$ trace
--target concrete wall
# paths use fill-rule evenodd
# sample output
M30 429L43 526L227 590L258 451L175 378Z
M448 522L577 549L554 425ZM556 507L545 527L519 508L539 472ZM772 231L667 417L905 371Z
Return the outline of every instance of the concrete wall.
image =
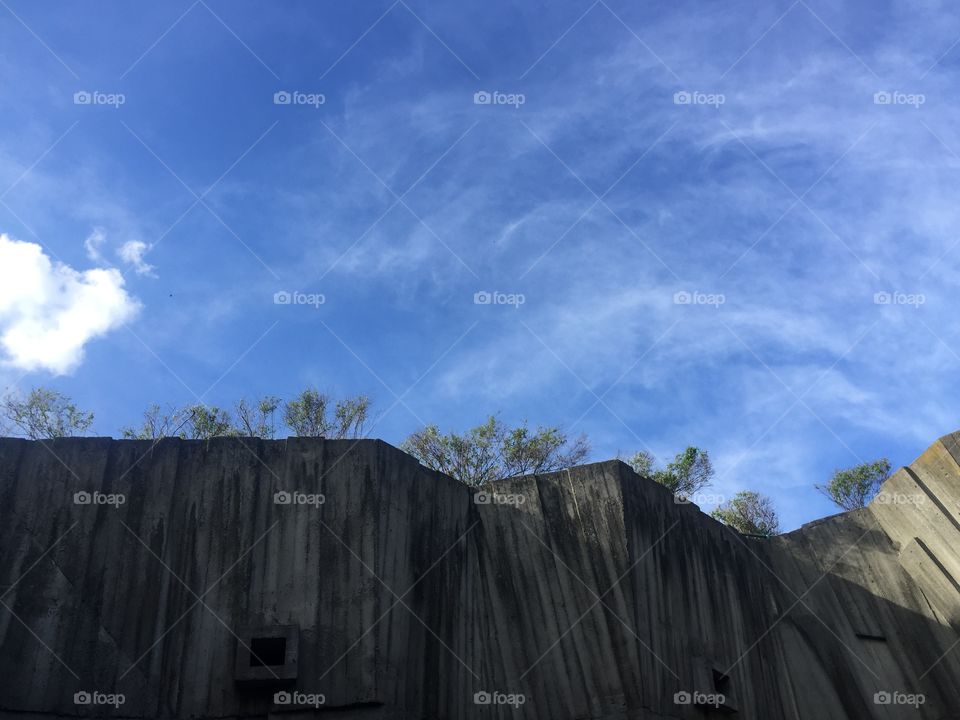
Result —
M208 442L166 439L157 444L93 438L38 442L0 440L0 718L76 716L238 718L716 718L723 711L675 703L675 693L722 691L740 718L960 718L960 625L958 506L960 482L953 435L889 480L883 492L924 495L915 502L874 502L868 509L827 518L770 541L741 537L615 461L496 483L491 503L477 503L474 492L380 441L218 439ZM237 684L235 665L247 627L298 626L297 673L293 683ZM84 690L125 695L121 708L77 706L73 694ZM325 695L320 710L273 703L276 690ZM874 703L875 692L923 693L925 702L917 708ZM525 696L519 707L474 704L480 691ZM123 505L74 504L74 492L123 494ZM275 492L324 494L322 505L275 504Z

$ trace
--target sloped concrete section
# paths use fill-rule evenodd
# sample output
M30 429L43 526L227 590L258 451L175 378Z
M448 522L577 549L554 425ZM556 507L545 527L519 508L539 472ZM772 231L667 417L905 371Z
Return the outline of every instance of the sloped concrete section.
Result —
M421 466L411 457L380 441L218 439L208 442L165 439L157 443L92 438L37 442L0 438L0 718L417 718L654 719L734 716L744 718L960 718L960 435L940 439L910 467L895 473L869 508L831 517L771 540L742 537L615 460L546 475L506 480L480 493Z
M960 630L960 607L956 601L960 588L960 467L960 432L942 438L921 455L910 467L902 468L887 481L878 496L871 502L870 509L900 551L902 564L926 595L941 620Z

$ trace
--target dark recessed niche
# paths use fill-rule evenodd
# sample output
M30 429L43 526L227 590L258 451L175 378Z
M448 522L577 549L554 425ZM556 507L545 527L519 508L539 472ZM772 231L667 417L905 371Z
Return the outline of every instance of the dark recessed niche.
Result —
M264 626L241 627L236 644L235 682L262 685L285 684L298 678L298 650L299 630L297 625L282 625Z
M286 637L252 637L249 644L249 667L260 667L269 666L273 667L286 665Z

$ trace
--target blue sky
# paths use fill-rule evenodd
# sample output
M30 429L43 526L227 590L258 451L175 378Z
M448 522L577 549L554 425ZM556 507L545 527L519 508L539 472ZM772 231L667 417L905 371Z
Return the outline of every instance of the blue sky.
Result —
M787 529L833 511L812 487L837 468L886 454L895 465L908 463L937 437L955 429L960 358L956 296L960 126L956 123L960 14L947 2L628 3L617 0L548 3L302 2L185 1L150 4L1 1L0 6L0 355L3 387L54 386L96 413L95 434L116 435L150 404L217 403L269 393L287 396L310 384L335 394L368 393L380 411L372 434L396 444L425 421L464 430L490 413L589 433L595 461L646 447L664 461L689 443L710 449L717 469L716 494L752 488L772 495ZM322 305L274 303L277 292L323 295ZM482 291L507 302L477 304Z

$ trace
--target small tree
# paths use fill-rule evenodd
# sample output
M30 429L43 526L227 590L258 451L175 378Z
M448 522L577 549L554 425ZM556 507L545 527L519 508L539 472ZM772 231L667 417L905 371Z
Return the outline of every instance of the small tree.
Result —
M214 437L235 436L239 434L234 427L228 412L220 408L203 404L196 404L186 408L187 419L183 426L183 436L190 439L209 439Z
M689 498L710 485L715 472L707 451L696 447L690 446L680 453L662 470L653 470L649 477L665 486L678 496ZM637 453L643 455L650 456L645 453Z
M235 413L237 420L237 432L247 436L268 439L276 437L276 429L275 414L281 402L280 398L273 396L265 396L253 403L243 398L236 404Z
M576 465L589 453L589 446L586 436L582 434L576 439L568 442L568 436L556 427L538 427L535 432L531 432L525 420L519 427L508 429L495 422L495 434L498 438L504 466L504 476L511 476L544 473Z
M828 482L824 485L815 485L816 488L838 506L846 511L865 507L877 493L882 485L890 475L891 464L885 457L871 462L861 463L850 468L835 471Z
M314 437L325 437L329 428L327 417L328 396L308 387L297 398L286 403L284 409L284 422L297 436Z
M367 419L371 402L367 396L359 395L351 398L347 398L336 403L334 418L334 432L333 437L338 439L362 437Z
M436 425L430 425L410 435L400 447L411 454L427 467L444 473L468 485L479 486L503 477L504 473L497 449L497 420L491 416L486 422L461 434L451 433L443 436Z
M33 388L24 399L11 394L6 395L0 404L0 413L29 439L48 439L81 435L89 428L93 421L93 413L80 410L70 398L56 391L45 388Z
M468 485L477 486L506 477L555 471L581 462L590 451L586 436L582 435L571 441L563 431L556 427L539 427L532 432L526 422L511 429L492 415L485 422L461 434L453 433L442 435L436 425L430 425L410 435L401 447L426 466L444 473Z
M710 515L743 534L761 535L769 537L778 534L780 530L778 517L770 498L754 491L740 491L732 499L712 511Z
M653 455L647 451L641 450L631 457L627 462L635 472L643 477L649 478L653 476L655 463L655 459Z
M309 387L303 391L293 400L286 402L284 409L284 421L297 436L333 438L338 439L360 437L367 419L371 402L368 397L360 395L335 402L333 417L328 417L331 401L329 396Z
M171 436L184 436L181 429L188 416L185 411L174 409L164 412L158 404L152 404L144 413L142 426L138 429L128 425L121 429L121 435L124 439L153 440Z

